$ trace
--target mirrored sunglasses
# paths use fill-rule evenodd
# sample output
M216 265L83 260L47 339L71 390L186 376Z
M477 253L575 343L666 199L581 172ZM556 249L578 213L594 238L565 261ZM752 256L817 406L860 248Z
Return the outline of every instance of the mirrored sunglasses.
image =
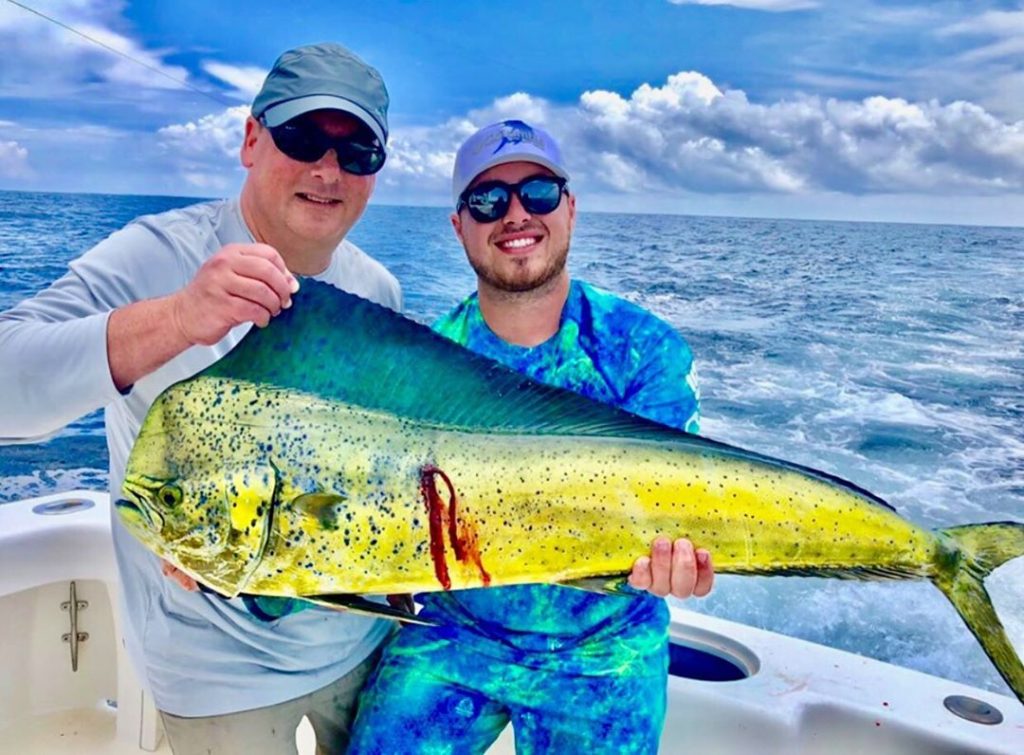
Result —
M462 193L457 204L456 213L465 207L473 219L481 223L496 222L507 214L514 193L525 211L532 215L545 215L551 213L559 206L562 194L567 192L565 179L553 176L532 176L514 184L498 181L486 181L471 187Z

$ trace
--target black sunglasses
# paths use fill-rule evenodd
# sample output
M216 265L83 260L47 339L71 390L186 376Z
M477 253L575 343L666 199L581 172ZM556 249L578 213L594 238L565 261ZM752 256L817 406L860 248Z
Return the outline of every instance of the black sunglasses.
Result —
M278 126L269 127L261 116L260 121L269 131L276 147L289 158L306 163L316 162L330 149L334 149L341 169L348 173L361 176L374 174L382 168L386 158L386 152L380 141L370 133L362 131L345 137L333 137L326 134L312 122L299 118L290 120Z
M507 214L513 193L517 196L524 210L532 215L545 215L554 211L559 205L563 193L567 193L566 180L560 177L550 176L532 176L514 184L498 181L486 181L465 190L460 196L456 209L457 213L465 206L474 220L481 223L487 223L499 220Z

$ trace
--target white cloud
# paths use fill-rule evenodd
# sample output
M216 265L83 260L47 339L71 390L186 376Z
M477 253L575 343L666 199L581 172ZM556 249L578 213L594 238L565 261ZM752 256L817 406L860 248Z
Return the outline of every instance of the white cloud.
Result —
M237 155L244 133L244 125L250 109L248 105L239 105L218 113L205 115L198 120L180 124L173 124L159 129L158 136L168 148L177 150L183 154L208 156L233 157Z
M4 64L0 69L0 85L8 96L32 98L37 97L57 98L87 87L105 86L116 90L128 87L141 87L157 89L179 89L188 77L187 69L165 63L163 59L167 52L148 50L131 36L131 28L121 17L123 3L100 0L58 0L47 4L46 13L89 37L92 41L9 3L0 4L0 49L5 50ZM140 61L143 65L127 60L125 54Z
M936 34L939 38L960 37L981 37L988 38L985 42L962 53L957 58L960 63L978 63L1003 60L1017 62L1024 51L1024 10L1017 11L990 11L948 25L938 30Z
M240 169L238 156L244 133L244 123L250 111L249 105L238 105L218 113L206 115L197 120L181 124L173 124L159 129L157 137L160 148L171 158L188 185L201 190L223 190L236 185Z
M732 6L738 8L773 12L782 12L811 9L819 7L822 3L818 0L668 0L674 5Z
M259 90L269 70L251 66L238 66L212 61L204 61L202 65L203 70L215 77L227 83L235 88L235 96L247 102L251 102Z
M8 178L19 178L27 176L30 172L28 161L28 150L14 141L0 142L0 176Z
M497 99L489 106L431 128L395 129L384 185L397 189L429 189L444 198L456 148L474 129L501 118L518 117L551 130L561 141L576 186L597 193L670 193L799 195L826 192L856 196L869 194L984 195L1024 191L1024 122L1004 122L978 105L966 102L911 101L879 96L856 100L802 96L766 104L750 102L742 90L722 88L701 73L689 71L671 75L661 86L643 84L627 97L607 90L585 91L574 105L556 105L523 92Z

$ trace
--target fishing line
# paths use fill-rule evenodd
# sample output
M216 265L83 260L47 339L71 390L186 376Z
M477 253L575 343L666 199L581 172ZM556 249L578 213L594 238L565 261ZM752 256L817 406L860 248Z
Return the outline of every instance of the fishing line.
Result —
M77 35L88 41L182 86L215 101L219 104L231 107L238 103L228 101L216 95L195 86L184 80L179 79L158 68L136 58L105 43L55 18L15 0L6 0L11 4L16 6Z

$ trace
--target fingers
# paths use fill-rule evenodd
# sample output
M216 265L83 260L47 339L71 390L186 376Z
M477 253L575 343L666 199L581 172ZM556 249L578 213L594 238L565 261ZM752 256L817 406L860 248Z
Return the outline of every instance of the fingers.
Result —
M237 245L240 255L245 256L249 256L261 258L268 261L275 266L284 278L294 284L294 288L290 288L291 293L295 291L299 288L297 282L288 269L283 259L274 247L266 244L255 243L246 245Z
M649 557L645 556L640 558L635 562L627 583L635 589L647 591L651 589L651 561Z
M174 323L182 337L191 344L211 345L219 341L235 326L250 322L262 327L269 323L270 319L291 306L291 296L299 287L298 281L288 270L280 254L270 246L262 244L231 244L224 247L205 262L191 282L174 296Z
M633 588L647 591L660 597L671 595L684 600L692 596L703 597L712 590L714 572L710 554L704 549L695 549L689 539L681 538L672 543L667 537L660 536L653 541L651 557L642 557L635 562L628 581Z
M173 580L184 589L191 592L199 590L197 581L165 560L161 560L162 573L167 577Z
M667 596L672 590L673 547L671 541L665 537L657 537L653 544L651 558L651 575L652 583L649 591L653 594L663 597Z
M239 250L236 257L230 259L231 269L237 274L239 283L245 282L251 287L253 283L262 284L268 294L276 300L272 304L280 309L289 307L292 293L298 290L298 281L284 266L283 260L272 248L260 245L244 247ZM273 257L268 256L271 252Z
M714 569L710 553L703 549L697 549L695 552L697 563L697 580L692 594L696 597L703 597L709 594L712 590L714 578Z
M697 561L692 544L688 539L682 538L675 541L672 547L671 593L674 597L683 599L688 598L693 594L697 579Z

